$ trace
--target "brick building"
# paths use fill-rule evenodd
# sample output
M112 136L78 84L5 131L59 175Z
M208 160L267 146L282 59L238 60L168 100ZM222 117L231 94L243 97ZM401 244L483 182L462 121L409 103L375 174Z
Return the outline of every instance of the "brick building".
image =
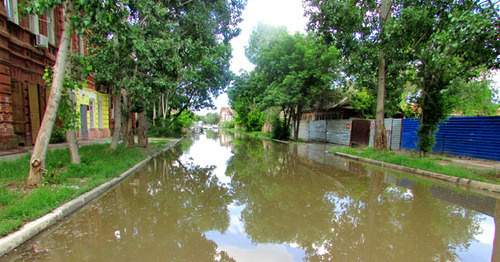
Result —
M234 120L235 112L235 111L228 107L222 107L220 113L220 118L219 123L226 122L228 122Z
M62 8L56 8L40 16L20 16L18 8L18 0L3 0L0 6L0 149L14 148L18 146L32 145L35 141L45 110L50 91L43 78L45 67L54 65L63 26ZM77 108L81 115L80 120L82 124L77 136L84 138L106 137L110 135L109 128L109 105L110 99L105 89L96 90L94 83L89 78L88 89L76 91L78 100ZM74 36L72 40L73 50L80 53L84 52L82 39Z

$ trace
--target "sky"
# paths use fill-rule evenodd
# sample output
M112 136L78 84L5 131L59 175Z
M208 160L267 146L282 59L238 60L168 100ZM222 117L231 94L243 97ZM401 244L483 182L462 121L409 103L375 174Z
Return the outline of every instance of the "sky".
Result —
M231 61L230 70L238 75L241 70L250 71L254 68L253 64L249 62L244 53L245 48L248 44L249 37L253 29L256 28L259 22L276 26L286 26L291 34L298 31L306 33L306 25L308 20L304 16L304 10L302 6L302 0L248 0L246 8L242 14L243 21L239 25L241 32L239 36L232 39L233 57ZM225 92L214 101L218 110L202 110L196 113L199 115L204 115L209 112L220 112L220 107L229 107L227 95Z

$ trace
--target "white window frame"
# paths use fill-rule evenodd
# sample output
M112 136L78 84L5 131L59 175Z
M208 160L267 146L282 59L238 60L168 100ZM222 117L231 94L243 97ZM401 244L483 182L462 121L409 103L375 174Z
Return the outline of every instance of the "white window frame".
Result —
M35 34L39 34L39 20L38 15L34 14L36 15L31 15L29 16L29 20L30 30Z
M50 44L55 45L55 36L54 9L51 10L46 12L47 28L47 36Z
M18 1L16 0L4 0L4 4L9 20L19 25L18 3Z
M78 45L79 55L83 56L84 54L84 42L83 37L84 36L80 35L78 37Z

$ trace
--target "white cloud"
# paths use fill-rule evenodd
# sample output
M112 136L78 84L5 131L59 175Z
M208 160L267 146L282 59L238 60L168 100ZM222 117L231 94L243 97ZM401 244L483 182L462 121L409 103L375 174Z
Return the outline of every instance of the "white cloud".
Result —
M219 247L219 251L222 250L228 253L229 256L233 258L238 262L253 261L265 262L266 261L293 261L293 255L287 252L286 248L284 246L280 246L267 244L259 244L254 247L256 248L249 249L233 246L225 246Z
M481 221L480 225L482 232L479 234L474 237L480 242L486 244L492 245L495 237L495 225L494 221L491 217L487 216L485 216L485 220Z
M247 6L242 15L244 21L239 25L242 30L240 35L231 41L233 48L233 58L231 62L231 70L236 73L239 73L240 69L248 71L252 70L254 65L247 60L244 54L244 48L248 43L249 37L253 29L257 26L259 22L277 26L286 26L291 34L298 31L305 32L307 20L304 16L304 11L301 0L249 0Z

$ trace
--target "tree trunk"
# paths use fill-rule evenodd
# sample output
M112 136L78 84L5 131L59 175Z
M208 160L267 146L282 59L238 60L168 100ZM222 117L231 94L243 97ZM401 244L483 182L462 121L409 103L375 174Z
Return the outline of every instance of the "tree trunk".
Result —
M384 51L382 50L380 53L380 58L378 82L377 104L376 111L376 124L374 138L374 149L378 151L383 151L387 150L387 140L384 122L385 95L386 83L386 63ZM380 34L383 34L383 26L388 19L389 18L390 10L392 4L390 0L382 0L381 4L380 17ZM385 45L381 42L381 46Z
M124 114L122 118L122 124L123 142L126 148L133 148L134 146L134 138L132 130L132 124L133 124L132 120L133 114L130 109L131 109L130 102L128 98L128 94L127 90L123 89L121 89L123 104Z
M153 103L153 112L152 125L155 126L156 111L156 106L154 102Z
M148 141L147 130L148 130L146 114L146 110L144 109L143 111L139 113L138 118L138 146L144 148L148 146Z
M121 130L121 95L115 93L114 100L114 113L115 123L112 140L110 147L110 150L114 151L117 147L119 142Z
M51 90L46 111L40 127L30 161L30 169L27 181L27 186L38 186L42 184L42 173L45 171L44 168L47 150L53 127L57 117L57 112L61 99L63 82L65 74L66 64L68 60L69 53L71 27L70 18L73 12L73 6L71 1L66 1L63 8L64 20L64 27L62 36L57 54L56 61L54 67L54 72L53 81L51 85Z
M294 134L293 139L296 140L298 139L298 135L300 124L301 117L302 113L302 104L299 104L297 108L297 111L295 115L294 132Z
M387 140L384 121L385 94L386 72L385 63L385 59L382 53L379 68L378 88L377 101L376 118L376 122L374 138L374 149L378 151L383 151L387 150Z
M75 164L79 164L81 163L81 159L78 150L78 144L75 132L74 130L70 128L69 130L68 128L66 133L69 146L71 155L71 163Z
M129 110L131 109L130 102L128 108L127 126L127 140L126 147L129 148L133 148L135 143L134 141L133 122L133 112Z
M73 128L68 128L66 133L70 151L72 164L79 164L81 163L81 159L78 150L78 145L76 136L75 132ZM74 110L76 111L76 99L75 95L72 91L68 91L70 92L69 97L70 100Z
M67 141L69 146L71 158L71 163L76 164L80 164L81 162L81 158L78 151L78 145L75 130L77 126L76 123L75 124L71 126L67 129L66 133ZM71 90L67 89L69 103L71 106L73 111L77 111L76 105L77 105L76 97L75 93ZM67 68L66 73L67 75L71 70L71 59L67 64ZM72 46L70 42L70 52L72 55ZM75 121L75 119L71 119L71 122ZM79 55L83 55L81 51ZM82 51L81 47L80 50Z

